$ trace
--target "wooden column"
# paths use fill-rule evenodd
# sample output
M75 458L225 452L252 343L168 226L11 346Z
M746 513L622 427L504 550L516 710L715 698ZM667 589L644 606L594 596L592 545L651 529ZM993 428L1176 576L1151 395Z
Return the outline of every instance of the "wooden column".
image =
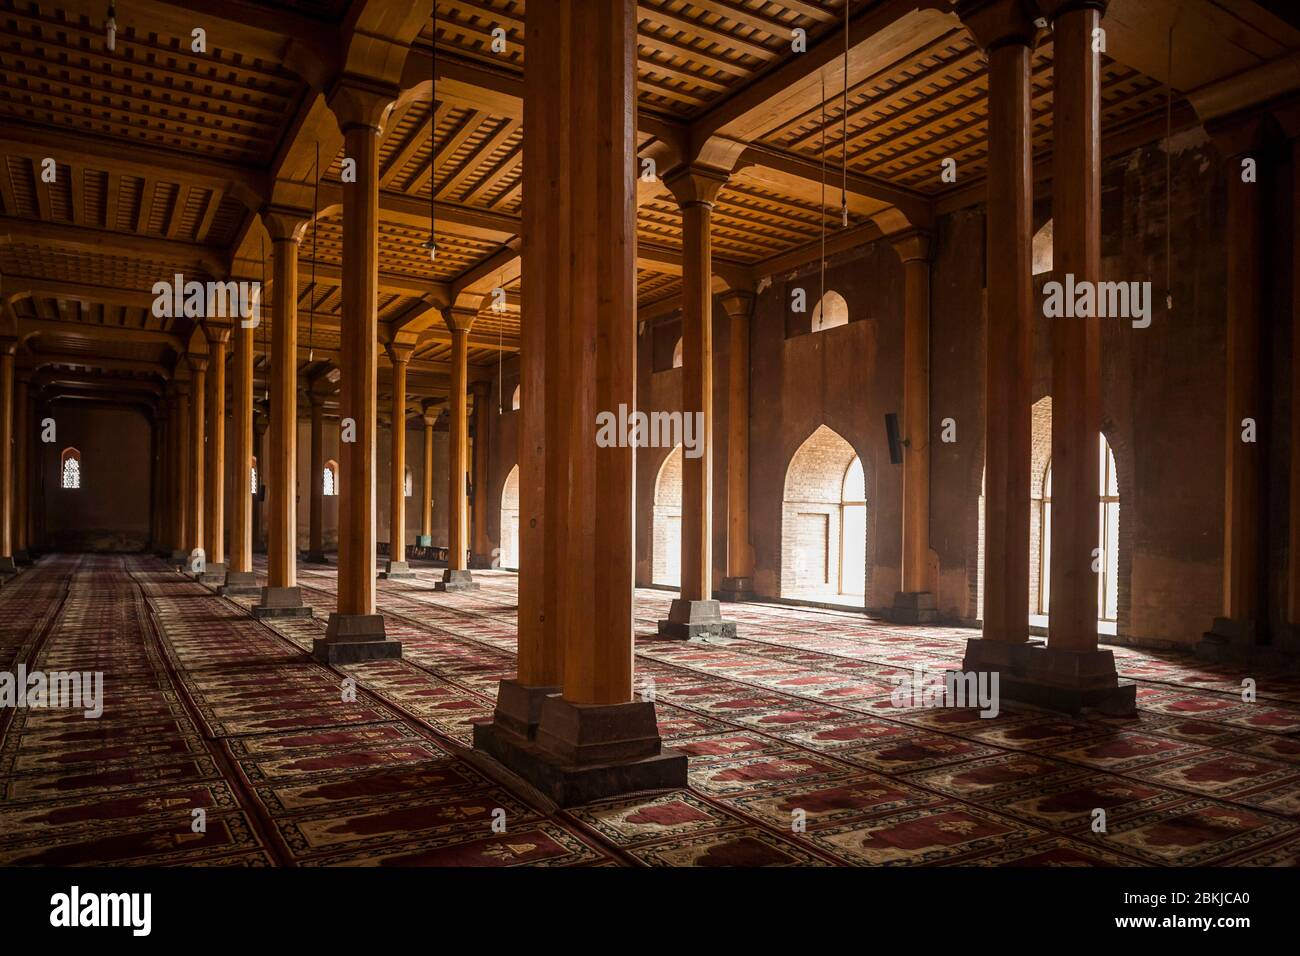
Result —
M714 200L728 177L721 171L693 165L670 173L664 180L681 207L683 238L683 293L682 298L683 370L682 412L696 419L689 426L699 445L683 450L680 598L672 603L668 619L659 622L659 634L684 639L702 635L730 635L735 633L735 624L722 621L719 605L713 596L713 438L713 305L710 226Z
M15 428L15 497L13 530L15 559L20 564L29 562L29 531L31 504L30 500L31 438L30 373L24 370L16 373Z
M297 437L298 414L298 262L300 243L308 217L299 211L272 207L261 214L272 240L273 268L270 391L270 438L268 452L260 462L267 493L268 544L267 581L253 614L260 616L307 616L312 610L303 607L296 577L298 524Z
M226 358L231 328L208 323L203 327L209 343L209 367L207 377L208 392L206 406L207 430L205 464L206 468L205 491L205 528L204 539L207 545L207 560L205 582L220 585L225 583L225 476Z
M413 349L410 345L391 343L386 347L392 369L391 433L390 514L390 537L389 560L382 576L390 578L413 576L406 559L406 518L405 485L406 450L406 382L408 365Z
M176 418L175 427L176 442L175 457L176 468L174 484L175 519L174 532L174 559L188 569L190 552L187 539L190 525L190 516L193 458L191 448L192 433L189 396L190 382L174 382Z
M890 618L903 623L928 623L938 618L931 579L929 533L930 511L930 413L930 235L921 231L912 231L895 238L894 246L904 265L904 341L903 374L904 384L902 425L904 436L901 590L895 596Z
M252 460L257 462L256 486L252 488L252 540L255 553L266 553L266 526L265 522L266 506L265 496L268 485L266 467L267 462L266 445L266 435L270 422L264 406L254 403Z
M343 278L340 411L343 437L340 448L338 610L331 615L325 638L316 642L313 653L318 660L330 662L400 656L400 643L385 639L383 616L376 613L376 462L378 329L377 318L379 201L379 136L382 119L399 92L395 88L347 78L331 92L330 105L344 134L344 154L356 163L356 182L343 185Z
M729 319L727 486L728 546L726 560L727 576L720 588L726 600L743 600L753 596L754 555L749 532L749 493L750 323L756 297L751 290L732 290L722 295L721 300Z
M1098 650L1098 575L1094 570L1094 549L1100 547L1098 453L1101 430L1100 318L1054 319L1052 329L1051 537L1049 647L1062 650L1088 652ZM1093 31L1099 28L1104 3L1074 0L1060 5L1053 20L1054 71L1053 152L1053 276L1060 281L1073 274L1075 283L1100 281L1100 54L1093 51Z
M327 563L323 549L323 479L325 463L324 444L323 397L310 389L308 395L311 411L310 434L310 451L309 550L306 560L315 563Z
M169 557L172 549L170 540L171 526L171 479L172 419L170 401L167 397L160 397L157 404L158 425L158 489L156 495L156 503L158 531L155 542L155 553L160 557L165 559Z
M432 499L434 492L433 463L433 435L437 414L426 409L423 416L423 459L424 463L422 480L421 531L419 546L427 548L432 546Z
M472 566L483 568L492 568L491 545L488 532L489 437L489 382L474 382L472 388L474 403L474 434L472 458L473 465L472 540Z
M651 699L633 700L633 449L622 442L604 448L597 444L597 415L635 406L635 298L636 0L557 0L528 8L524 99L545 96L556 101L526 118L530 142L545 144L527 163L528 183L561 180L558 206L548 206L556 191L525 192L525 203L539 203L557 220L551 274L541 278L565 286L564 311L548 314L546 361L547 413L546 448L547 513L563 516L547 525L545 533L561 539L560 564L552 569L558 609L557 631L563 638L563 694L542 698L534 745L522 750L500 717L506 697L504 686L498 700L498 721L476 726L475 742L564 806L630 791L685 785L685 757L662 749ZM542 382L524 379L525 401L533 401ZM557 456L552 433L567 435L563 458ZM563 512L551 511L550 501L564 501Z
M253 407L254 347L257 330L250 320L236 320L233 331L232 366L232 437L230 538L226 587L238 593L253 593L256 588L256 578L253 568L253 511L254 507L251 468L254 451Z
M1261 182L1243 182L1243 161L1250 158L1263 168L1265 139L1262 117L1212 123L1207 130L1226 159L1227 203L1226 247L1227 251L1225 435L1225 498L1222 617L1216 618L1207 638L1207 645L1227 643L1248 646L1258 643L1267 619L1261 570L1262 525L1264 520L1263 453L1267 410L1260 385L1263 317L1263 214L1266 186ZM1246 419L1254 422L1254 441L1245 440ZM1211 648L1204 645L1197 650L1204 654Z
M193 397L189 433L190 458L189 473L189 503L187 509L186 534L184 548L191 553L196 550L201 551L206 565L206 553L204 540L205 454L204 442L207 356L188 355L188 360L191 371L191 384Z
M449 479L448 566L441 581L434 586L438 589L448 591L474 589L478 587L468 568L469 535L467 485L469 475L467 366L468 336L477 314L474 310L454 307L443 311L444 319L452 337L451 378L449 401Z
M1287 622L1293 627L1286 643L1294 650L1300 641L1300 281L1294 277L1300 276L1300 138L1292 139L1292 224L1293 238L1292 301L1291 412L1291 436L1289 525Z
M155 402L151 423L150 528L151 551L158 553L161 547L162 509L162 489L164 484L162 464L163 444L163 421L161 408Z
M987 231L986 428L986 462L983 640L1022 645L1028 638L1029 526L1029 480L1031 444L1031 348L1033 327L1031 269L1032 222L1031 125L1029 67L1035 27L1017 0L961 3L957 10L989 55L989 131Z
M14 521L13 443L14 425L14 393L16 350L16 340L9 338L0 339L0 574L12 574L18 572L14 557L13 533Z

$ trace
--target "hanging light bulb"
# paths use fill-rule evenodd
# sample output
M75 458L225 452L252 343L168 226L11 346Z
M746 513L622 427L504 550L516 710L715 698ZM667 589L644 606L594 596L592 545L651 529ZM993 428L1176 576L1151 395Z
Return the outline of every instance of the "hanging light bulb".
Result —
M431 261L436 262L437 250L437 244L432 234L429 239L423 244L423 247L429 250Z
M847 228L849 225L849 211L846 196L842 195L841 210L841 219L842 227Z
M115 52L115 42L117 27L115 16L115 3L110 0L108 11L108 16L106 25L107 33L107 47L110 52Z

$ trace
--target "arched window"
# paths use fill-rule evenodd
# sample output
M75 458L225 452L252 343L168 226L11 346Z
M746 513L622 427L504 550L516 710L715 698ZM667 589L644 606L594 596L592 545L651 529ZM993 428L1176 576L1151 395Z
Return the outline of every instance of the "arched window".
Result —
M250 478L252 495L256 498L259 486L258 481L258 467L257 458L253 457L250 467Z
M500 567L517 571L519 563L519 468L516 464L508 475L502 492L501 509L500 550Z
M79 451L74 448L69 447L62 452L61 459L61 488L66 489L81 489L81 456Z
M652 583L680 587L682 480L683 453L681 445L677 445L663 461L656 479L654 497L652 531Z
M783 503L781 596L857 606L865 602L867 560L867 503L864 465L850 444L825 425L819 427L794 454L787 470Z
M1098 545L1103 553L1098 576L1098 620L1112 622L1117 621L1118 577L1119 495L1114 456L1104 435L1099 435L1097 457L1098 491ZM1048 615L1050 602L1051 524L1051 465L1049 461L1044 478L1040 508L1042 529L1038 557L1040 580L1038 614Z
M521 393L520 386L517 385L514 389L512 394L511 405L511 410L520 410L520 395Z
M411 497L413 494L413 478L411 469L409 466L405 466L404 473L404 493L405 497Z
M338 493L338 467L336 462L330 460L325 464L322 477L323 485L323 494L326 496L336 496Z
M827 290L815 307L812 315L811 332L817 332L848 324L849 320L849 313L847 303L843 296L833 290Z
M683 365L683 338L679 337L675 345L672 357L672 368L681 368Z

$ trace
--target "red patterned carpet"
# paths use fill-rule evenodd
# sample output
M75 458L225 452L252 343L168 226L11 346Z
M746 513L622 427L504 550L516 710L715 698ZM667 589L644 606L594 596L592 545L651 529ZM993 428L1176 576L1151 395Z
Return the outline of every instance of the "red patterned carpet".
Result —
M514 674L515 577L504 572L476 572L482 591L447 595L431 589L439 571L379 585L379 602L406 658L333 669L314 663L305 652L335 602L332 569L305 567L301 583L317 618L257 622L245 612L254 599L225 600L148 558L50 556L0 592L0 669L104 670L106 710L98 721L67 710L0 709L0 864L348 865L1296 865L1300 860L1300 676L1256 673L1258 702L1241 702L1242 672L1178 656L1116 649L1123 674L1139 682L1137 719L1069 719L1006 704L994 720L970 710L898 708L891 703L897 674L959 666L966 629L884 625L847 612L757 604L727 607L741 634L737 640L682 645L653 636L672 594L638 591L637 681L653 685L665 740L691 756L691 788L563 811L548 808L499 784L467 750L473 722L490 716L497 680ZM1093 809L1106 809L1107 833L1092 832ZM191 827L195 809L207 811L205 833ZM344 677L355 679L354 700L340 692ZM792 815L805 813L806 831L793 832ZM504 810L505 833L491 828Z

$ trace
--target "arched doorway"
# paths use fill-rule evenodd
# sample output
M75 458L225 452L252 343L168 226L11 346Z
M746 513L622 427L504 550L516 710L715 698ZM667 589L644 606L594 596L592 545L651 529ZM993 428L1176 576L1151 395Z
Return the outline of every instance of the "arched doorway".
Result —
M517 570L519 565L519 469L517 464L509 472L503 488L501 504L500 543L499 566L506 569Z
M652 532L652 584L680 587L682 472L682 445L677 445L665 459L660 468L655 484Z
M867 500L864 466L850 443L823 424L796 451L787 470L783 507L781 597L860 606L865 602L867 562Z

